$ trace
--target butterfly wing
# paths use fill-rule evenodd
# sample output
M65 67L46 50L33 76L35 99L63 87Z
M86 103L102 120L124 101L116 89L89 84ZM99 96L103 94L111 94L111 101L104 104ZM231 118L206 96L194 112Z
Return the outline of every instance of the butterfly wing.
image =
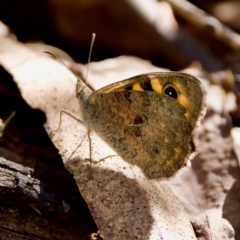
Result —
M91 126L124 160L132 164L139 166L147 177L151 178L170 177L179 169L185 165L188 158L195 150L192 140L192 131L201 111L203 100L199 105L198 115L191 106L188 90L190 80L183 74L185 78L181 75L175 74L155 73L153 74L141 75L121 82L117 84L110 85L93 93L89 98L86 108L86 115ZM169 88L171 97L163 91L168 87L166 92L169 93ZM157 80L157 87L153 85L155 80ZM201 87L197 81L197 85Z

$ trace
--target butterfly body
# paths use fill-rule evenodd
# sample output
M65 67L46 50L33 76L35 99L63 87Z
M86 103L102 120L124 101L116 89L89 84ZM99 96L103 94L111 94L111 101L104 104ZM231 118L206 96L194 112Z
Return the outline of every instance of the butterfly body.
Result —
M139 167L148 178L158 178L169 177L175 174L177 170L186 165L187 160L195 153L195 149L192 138L193 131L196 124L203 115L204 104L204 90L198 80L189 75L178 73L150 73L137 76L109 85L94 92L87 98L83 101L83 112L84 120L88 125L90 129L94 129L124 160Z

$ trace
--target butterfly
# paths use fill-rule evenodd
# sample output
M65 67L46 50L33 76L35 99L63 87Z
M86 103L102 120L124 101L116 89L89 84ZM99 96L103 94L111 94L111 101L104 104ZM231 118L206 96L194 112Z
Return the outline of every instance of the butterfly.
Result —
M205 91L200 81L190 75L182 73L172 72L165 73L161 72L153 72L132 77L106 86L96 91L89 95L85 90L81 83L78 83L77 94L83 113L84 122L90 130L96 131L98 135L126 161L131 164L139 167L146 176L151 179L171 177L180 169L186 165L188 160L196 155L195 146L193 142L193 134L200 121L204 117L205 111Z

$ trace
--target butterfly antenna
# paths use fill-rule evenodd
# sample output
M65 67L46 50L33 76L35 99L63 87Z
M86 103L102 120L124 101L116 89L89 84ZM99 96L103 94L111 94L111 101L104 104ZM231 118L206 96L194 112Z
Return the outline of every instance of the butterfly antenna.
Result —
M43 52L46 53L50 55L54 58L56 59L68 69L76 78L79 86L83 85L80 83L83 82L84 84L85 85L81 88L85 88L86 84L87 76L88 78L89 69L89 65L91 58L93 46L96 36L96 35L94 32L92 35L92 38L91 42L89 55L87 65L87 70L86 77L82 82L79 78L63 61L56 55L50 52L46 51Z
M75 75L72 71L61 59L61 58L54 54L50 52L46 51L42 52L45 53L46 53L50 55L54 58L56 59L62 64L70 71Z
M94 42L96 37L96 34L94 33L92 33L92 38L90 48L88 60L87 65L87 70L85 80L85 85L86 87L86 83L89 71L89 66L91 58L93 47Z
M55 59L57 60L62 64L75 76L78 81L80 81L78 76L61 60L61 58L54 54L50 52L46 51L42 52L45 53L46 53L50 55Z

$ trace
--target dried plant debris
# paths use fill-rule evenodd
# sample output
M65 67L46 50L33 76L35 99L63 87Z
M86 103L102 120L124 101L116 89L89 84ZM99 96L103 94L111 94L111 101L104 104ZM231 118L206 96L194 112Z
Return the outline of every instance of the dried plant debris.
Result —
M228 226L227 233L236 235L239 231L233 211L227 210L226 202L231 205L231 201L236 201L237 196L232 193L231 189L239 177L239 167L233 151L233 146L230 133L231 127L228 113L223 110L224 98L220 87L202 80L208 93L208 112L196 140L200 154L192 160L192 170L188 166L170 181L149 180L142 173L140 169L125 162L94 132L89 133L92 144L90 160L89 141L86 127L66 114L62 114L61 125L58 131L53 131L59 127L59 114L61 109L65 109L72 114L82 119L80 108L75 95L76 85L76 79L64 66L42 54L36 53L25 46L12 40L0 38L0 63L12 73L22 94L28 104L45 112L47 119L45 126L49 135L61 153L66 168L73 174L82 195L86 201L104 239L196 239L195 235L186 213L191 218L198 214L204 214L207 209L216 208L224 213L219 215L215 219L213 213L209 221L219 221L222 226ZM142 73L159 70L147 62L132 57L120 57L115 59L108 60L98 63L90 64L89 82L98 83L102 86L106 84ZM196 220L194 224L195 229L202 224ZM238 212L239 207L236 203L234 212ZM80 70L86 71L85 66L79 66ZM215 231L209 236L214 236L219 232ZM179 200L183 203L184 210ZM217 237L227 235L222 234Z

